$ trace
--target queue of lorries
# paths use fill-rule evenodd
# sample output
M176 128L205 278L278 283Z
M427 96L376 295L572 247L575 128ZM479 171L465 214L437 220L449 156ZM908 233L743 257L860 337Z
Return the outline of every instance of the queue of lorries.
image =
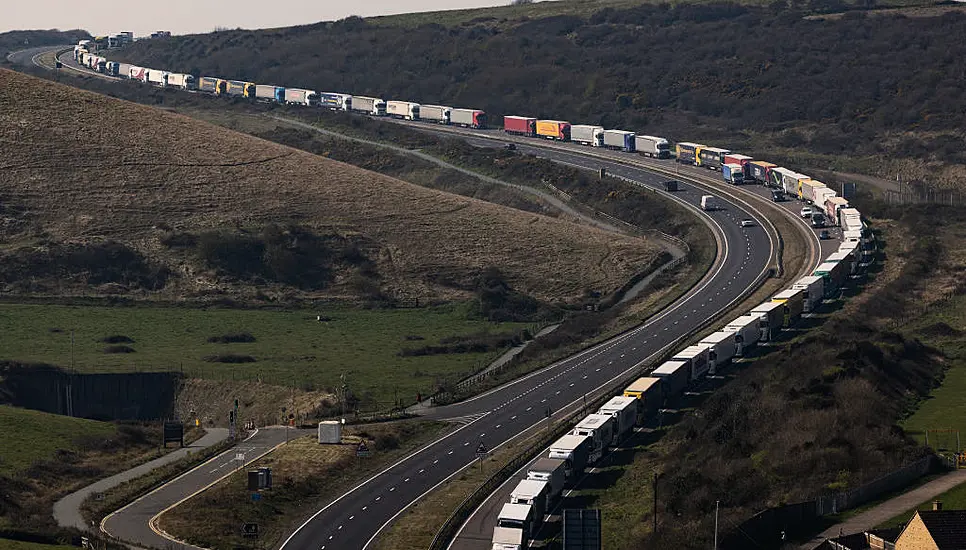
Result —
M673 155L678 162L720 171L723 181L736 185L755 183L771 187L773 200L780 201L789 195L814 206L830 223L843 227L843 243L811 273L712 334L680 351L645 377L637 379L593 414L587 416L550 447L546 455L532 464L499 513L492 540L492 550L521 550L527 546L567 486L575 484L586 470L657 411L676 400L708 374L715 374L733 359L746 355L756 344L773 340L781 330L794 326L803 314L812 312L858 271L870 251L871 238L859 211L823 183L804 174L722 148L687 142L676 143ZM78 45L74 50L75 61L93 70L162 87L171 87L270 102L328 108L334 110L478 128L487 127L486 113L476 109L463 109L362 96L265 85L206 76L201 77L112 62ZM632 152L659 159L672 158L671 144L667 139L628 131L520 116L505 116L502 129L509 134L571 142L597 147ZM714 196L706 195L700 201L704 210L715 209ZM809 208L813 226L826 224ZM672 192L678 188L672 180L665 188Z
M526 478L518 483L498 514L492 537L492 550L521 550L527 548L561 497L565 488L575 486L587 468L592 467L606 455L608 449L616 446L651 417L683 396L684 392L709 375L717 374L733 360L747 355L759 343L772 341L784 330L795 325L803 314L813 312L827 298L833 295L860 267L865 250L860 240L848 240L809 275L798 280L793 285L728 323L720 330L681 350L648 374L634 381L595 412L586 416L556 442L527 469Z

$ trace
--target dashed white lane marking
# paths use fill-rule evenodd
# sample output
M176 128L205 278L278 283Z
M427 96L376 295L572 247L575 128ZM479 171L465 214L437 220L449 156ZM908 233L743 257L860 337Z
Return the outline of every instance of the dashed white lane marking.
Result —
M595 369L595 372L600 372L601 370L602 369L599 368Z
M393 487L389 489L389 492L393 492L395 489L395 487Z
M330 535L328 538L328 540L332 540L333 539L333 535Z
M576 384L572 383L571 383L570 382L569 387L572 387Z
M363 506L362 510L365 511L367 510L367 506Z
M453 451L451 450L449 451L448 451L447 455L452 455L453 453Z
M341 530L344 528L342 527L344 526L340 525L337 530Z
M435 460L434 460L433 464L436 464L440 461L437 459Z
M420 473L420 474L425 472L425 469L421 469L417 472L419 473Z
M525 412L528 412L532 410L532 407L528 407Z
M499 429L501 426L501 424L499 424L494 427L497 429Z
M543 403L547 401L547 399L545 398L541 400L541 403Z
M555 395L559 395L561 392L559 389L555 394Z
M465 442L464 445L464 446L468 446L469 444L469 442Z
M586 380L588 377L588 375L584 375L582 378L582 379Z
M404 482L409 482L410 480L410 478L406 478L405 477Z
M514 420L518 417L515 415L513 416L512 416L510 420Z
M354 519L354 515L352 515L347 519L352 520Z
M378 501L381 499L381 496L377 496L375 500Z

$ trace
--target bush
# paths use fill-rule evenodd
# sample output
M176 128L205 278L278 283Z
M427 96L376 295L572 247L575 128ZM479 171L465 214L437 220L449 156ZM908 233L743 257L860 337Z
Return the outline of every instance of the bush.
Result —
M168 232L160 238L160 243L164 246L170 248L194 248L198 242L198 237L193 234L185 232Z
M104 354L124 354L135 353L136 350L128 346L122 345L112 345L114 346L109 346L104 349Z
M257 361L254 357L247 355L242 355L226 353L224 354L217 354L205 356L203 360L207 362L212 362L234 364L252 363Z
M245 332L240 333L234 333L217 336L212 336L207 339L207 343L220 343L224 344L233 343L248 343L255 342L256 338L252 334Z
M103 343L112 344L117 344L134 343L133 339L127 336L123 335L111 335L100 339L99 342Z

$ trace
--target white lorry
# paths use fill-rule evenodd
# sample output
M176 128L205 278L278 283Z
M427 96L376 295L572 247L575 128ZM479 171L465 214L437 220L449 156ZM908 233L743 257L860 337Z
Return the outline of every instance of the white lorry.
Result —
M531 530L534 519L532 506L524 504L512 504L508 503L503 505L497 519L497 524L494 528L491 550L523 550L528 548L531 537Z
M600 126L588 125L571 125L571 141L579 144L588 145L595 147L602 147L604 144L604 128Z
M391 100L386 103L386 114L391 117L408 120L416 120L420 118L420 105L417 103L402 101Z

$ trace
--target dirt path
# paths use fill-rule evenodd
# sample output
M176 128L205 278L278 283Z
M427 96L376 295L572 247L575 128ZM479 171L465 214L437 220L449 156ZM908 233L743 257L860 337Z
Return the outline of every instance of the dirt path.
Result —
M81 504L91 494L104 492L125 482L141 476L159 467L181 459L191 453L196 452L220 442L228 437L228 430L223 428L209 428L205 435L190 445L166 454L158 458L107 478L98 481L64 497L55 503L53 510L53 517L61 527L76 528L82 531L89 530L90 526L86 524L80 510Z
M958 470L952 472L884 502L839 524L833 526L818 535L800 547L800 550L812 550L828 538L836 537L842 534L860 533L870 529L902 513L910 510L966 481L966 470Z

